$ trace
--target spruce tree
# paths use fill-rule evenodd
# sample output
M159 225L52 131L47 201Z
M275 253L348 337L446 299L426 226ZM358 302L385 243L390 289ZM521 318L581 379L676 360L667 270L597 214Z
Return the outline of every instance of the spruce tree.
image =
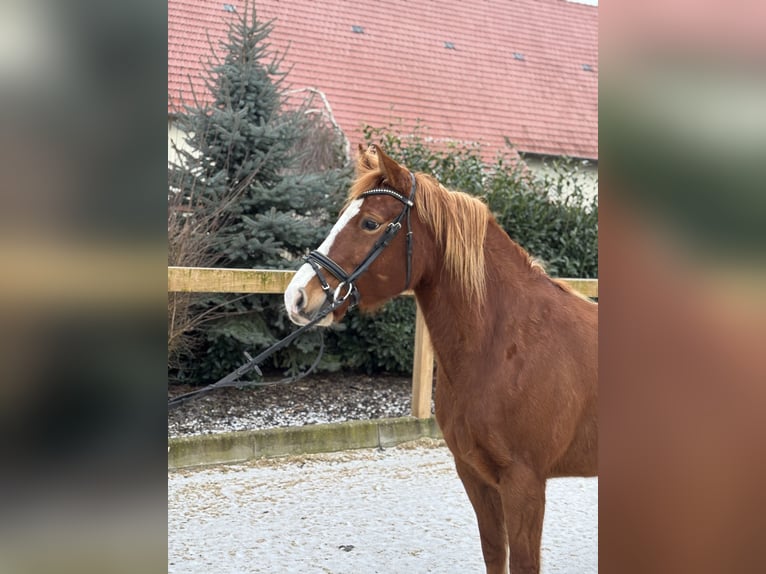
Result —
M214 252L218 266L244 268L296 268L308 249L316 247L326 235L348 183L349 172L337 143L338 159L334 168L308 174L297 150L310 132L321 127L300 108L286 108L286 72L282 70L283 56L272 51L268 42L273 22L258 22L254 8L246 4L242 12L234 14L225 40L221 45L221 59L208 64L206 81L212 97L211 104L187 106L179 118L179 127L185 132L188 149L179 149L180 163L170 168L169 179L172 194L180 194L190 204L191 218L215 223L199 233L210 233L209 249ZM256 351L284 335L289 329L277 296L209 296L199 303L195 312L218 318L203 323L198 333L203 342L181 371L181 378L201 383L229 372L242 363L243 351ZM305 361L300 349L277 359L275 366L296 368ZM315 343L303 341L303 351L309 351Z

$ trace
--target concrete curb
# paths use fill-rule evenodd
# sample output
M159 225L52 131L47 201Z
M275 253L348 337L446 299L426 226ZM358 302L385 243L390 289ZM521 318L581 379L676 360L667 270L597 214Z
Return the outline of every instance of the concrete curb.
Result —
M224 433L168 439L168 470L215 464L243 462L254 459L296 454L306 454L365 448L388 447L425 437L443 438L434 418L422 419L410 417L364 421L352 421L339 423Z

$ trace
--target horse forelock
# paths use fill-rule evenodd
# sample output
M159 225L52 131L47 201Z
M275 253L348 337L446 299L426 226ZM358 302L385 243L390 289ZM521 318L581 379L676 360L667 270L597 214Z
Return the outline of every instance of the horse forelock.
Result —
M377 170L373 170L358 175L351 187L346 200L346 205L359 198L361 194L380 185L382 178L381 173Z

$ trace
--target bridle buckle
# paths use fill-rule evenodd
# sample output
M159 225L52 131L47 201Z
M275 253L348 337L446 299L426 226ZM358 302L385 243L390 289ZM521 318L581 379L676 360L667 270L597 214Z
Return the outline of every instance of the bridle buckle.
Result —
M348 283L342 280L338 285L334 291L333 296L333 304L343 303L354 293L355 287L353 283ZM339 297L344 287L347 288L346 292Z

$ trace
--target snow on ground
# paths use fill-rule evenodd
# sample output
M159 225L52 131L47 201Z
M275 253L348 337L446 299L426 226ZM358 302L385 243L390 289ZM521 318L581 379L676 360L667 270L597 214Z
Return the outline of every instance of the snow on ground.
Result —
M366 420L406 416L411 413L412 379L407 377L390 375L368 376L343 372L311 376L297 383L268 387L226 388L186 403L168 412L168 436L172 437L225 432L340 422L351 420ZM168 398L192 390L190 386L172 386Z
M248 464L172 472L168 477L168 574L330 573L334 574L455 573L484 572L477 527L472 509L455 472L451 455L440 441L422 441L386 450L367 450L256 461ZM543 574L588 574L597 572L598 527L598 479L569 478L549 480L542 549Z

